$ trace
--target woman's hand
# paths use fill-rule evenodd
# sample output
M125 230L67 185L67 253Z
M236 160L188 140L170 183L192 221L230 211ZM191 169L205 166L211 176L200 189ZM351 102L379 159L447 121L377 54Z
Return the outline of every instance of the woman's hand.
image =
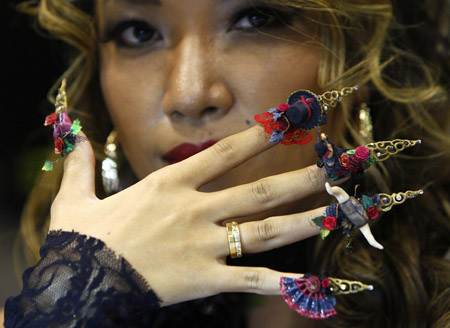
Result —
M255 214L305 197L323 190L326 178L324 170L313 166L296 171L265 178L255 182L211 193L198 192L199 188L252 157L275 145L269 142L269 136L259 125L224 139L202 152L181 162L156 171L134 185L114 195L102 200L96 197L94 187L94 156L89 141L77 143L74 151L68 155L64 165L64 175L61 188L51 208L50 230L76 231L102 240L113 250L127 259L136 270L144 277L161 300L163 306L223 292L250 292L262 294L279 294L280 276L298 277L299 274L278 272L266 268L227 266L225 260L229 253L226 230L223 221ZM264 220L239 224L243 253L261 252L292 243L318 234L319 228L310 220L324 213L324 207L302 213L268 218Z

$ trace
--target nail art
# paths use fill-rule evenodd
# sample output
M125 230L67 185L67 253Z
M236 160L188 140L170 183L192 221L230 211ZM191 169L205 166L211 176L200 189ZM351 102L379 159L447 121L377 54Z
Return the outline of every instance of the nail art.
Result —
M306 274L301 278L294 279L286 277L282 277L280 281L280 287L282 296L289 307L301 315L313 319L325 319L337 314L336 308L336 300L335 295L344 294L349 294L361 292L367 290L373 290L373 286L357 281L352 281L338 278L328 277L326 273L321 274L323 275L317 276Z
M398 153L410 147L421 144L421 140L395 139L391 141L386 141L374 142L364 146L360 146L353 149L338 148L334 144L323 132L320 137L322 139L316 144L315 149L319 156L318 167L325 167L328 180L335 180L352 175L362 175L364 171L377 162L381 162Z
M306 131L327 123L327 112L332 108L336 107L338 103L342 101L342 98L349 95L358 89L358 85L353 87L346 87L339 91L328 91L321 95L317 95L311 91L301 90L295 92L291 94L286 103L282 103L275 108L271 108L266 113L255 115L255 121L263 124L267 133L271 134L270 141L287 145L293 144L297 144L301 145L309 142L313 139Z
M76 135L81 131L82 127L79 120L77 118L72 122L68 115L67 110L68 106L67 101L67 97L65 88L66 86L66 80L64 79L60 87L56 98L55 107L55 112L47 116L44 123L45 126L53 125L53 130L54 148L55 154L58 154L62 156L69 154L74 148L75 142L81 141L81 137ZM42 170L47 171L53 170L53 164L57 162L47 161L43 165Z
M351 251L351 233L357 226L370 245L379 249L383 249L383 246L376 241L372 233L368 224L369 220L378 219L380 211L388 212L394 205L403 204L407 199L411 199L423 194L422 190L394 193L390 195L383 193L376 194L371 197L363 195L359 198L350 196L341 188L337 186L330 186L327 181L326 186L327 192L338 200L338 204L333 204L327 207L325 215L317 217L311 220L320 228L320 234L323 240L329 235L331 231L343 228L343 234L348 241L347 249Z

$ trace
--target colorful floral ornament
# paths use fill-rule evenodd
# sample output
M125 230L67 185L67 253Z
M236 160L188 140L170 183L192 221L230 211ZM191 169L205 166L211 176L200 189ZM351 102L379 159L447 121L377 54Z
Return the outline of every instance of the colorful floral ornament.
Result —
M72 122L67 113L67 98L65 89L66 85L66 81L64 78L56 98L55 108L55 112L47 116L44 123L44 126L53 125L54 150L56 154L63 156L69 153L74 149L74 145L78 138L80 138L77 134L81 131L82 127L79 120L77 119ZM46 161L41 170L48 171L52 171L54 162Z
M421 144L421 140L396 139L391 141L384 141L371 143L365 146L360 146L354 149L338 148L330 141L326 135L322 133L320 142L314 147L320 158L317 164L320 167L325 167L328 179L335 180L354 174L361 174L374 163L383 161L407 148Z
M303 90L297 91L290 95L286 103L282 103L275 108L271 108L266 112L261 114L255 115L255 120L260 123L264 124L265 131L271 135L270 141L287 145L294 144L306 144L313 139L306 131L327 123L327 112L332 108L336 107L343 97L349 95L354 91L358 90L358 86L353 87L345 87L340 92L336 91L328 91L321 95L317 95L309 91Z
M383 246L376 241L372 234L368 223L369 219L377 219L380 211L388 212L394 205L402 204L407 199L414 198L424 193L422 190L401 192L390 195L382 193L376 194L372 197L364 195L360 198L350 197L342 188L335 186L331 187L328 182L326 184L327 192L338 200L338 204L332 204L326 208L325 215L317 217L311 220L320 228L320 234L323 240L329 235L332 230L343 228L343 235L347 237L349 241L347 248L350 248L350 234L353 230L355 226L358 227L370 245L379 249L383 249Z
M280 281L281 294L289 307L301 315L313 319L325 319L337 314L335 307L336 303L335 295L342 294L347 294L360 292L366 290L373 290L373 286L364 284L358 281L352 281L336 278L329 277L325 274L318 276L306 274L301 278L297 279L282 277Z

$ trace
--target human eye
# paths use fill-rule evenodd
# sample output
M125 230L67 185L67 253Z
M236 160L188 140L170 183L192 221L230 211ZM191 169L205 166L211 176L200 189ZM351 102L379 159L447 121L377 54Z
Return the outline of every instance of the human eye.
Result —
M232 20L232 25L230 30L238 30L249 31L267 28L275 28L291 24L292 20L292 16L288 13L275 8L265 7L251 7L239 11L233 16Z
M107 28L104 34L104 38L100 42L108 42L112 41L116 43L119 47L136 48L144 47L150 45L151 45L160 40L161 36L151 25L144 21L138 20L127 20L118 23L109 28Z

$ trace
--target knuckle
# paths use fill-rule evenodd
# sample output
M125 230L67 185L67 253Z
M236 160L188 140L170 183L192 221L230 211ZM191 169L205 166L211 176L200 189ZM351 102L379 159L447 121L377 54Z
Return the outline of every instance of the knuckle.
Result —
M269 219L268 219L258 222L257 229L257 235L260 241L265 242L273 239L276 238L277 234L277 230L274 221Z
M212 148L220 158L226 161L233 159L236 155L236 148L234 143L228 140L222 140L218 142L217 142Z
M316 186L322 181L322 177L321 170L316 169L316 167L308 167L306 168L305 177L306 181L312 186Z
M245 272L244 278L245 284L247 289L252 292L257 292L262 290L263 289L264 281L264 276L261 272L255 271Z
M162 191L167 188L171 179L167 177L163 174L159 172L155 172L145 179L145 189L148 191L153 191L157 192Z
M258 203L263 204L267 203L273 200L274 198L274 189L272 184L267 181L268 180L263 179L252 184L252 193L254 197Z

